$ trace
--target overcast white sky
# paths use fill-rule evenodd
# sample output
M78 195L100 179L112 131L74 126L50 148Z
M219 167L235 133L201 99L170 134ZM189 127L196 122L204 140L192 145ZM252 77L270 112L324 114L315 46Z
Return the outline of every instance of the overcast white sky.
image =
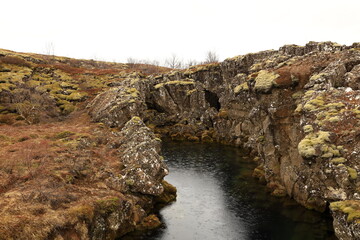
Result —
M270 49L276 49L285 44L296 44L303 45L309 41L332 41L348 45L354 42L360 42L360 0L304 0L298 1L282 0L136 0L6 0L1 2L0 27L0 48L26 52L47 53L49 43L53 43L55 55L112 61L125 62L130 57L140 59L155 59L162 61L173 53L186 61L190 59L203 60L207 51L216 51L221 59L251 52Z

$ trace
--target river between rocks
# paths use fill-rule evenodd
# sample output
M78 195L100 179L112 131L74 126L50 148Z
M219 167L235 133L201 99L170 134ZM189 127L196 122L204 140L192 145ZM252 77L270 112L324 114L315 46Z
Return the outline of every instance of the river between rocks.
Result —
M127 239L168 240L213 240L226 239L243 240L263 239L290 240L335 239L330 216L305 209L289 198L280 198L273 197L267 192L266 188L250 175L255 166L251 159L247 157L237 148L215 144L209 144L166 142L163 145L163 155L171 173L165 179L176 187L178 191L177 201L162 209L159 214L164 225L159 229L141 236L123 238Z

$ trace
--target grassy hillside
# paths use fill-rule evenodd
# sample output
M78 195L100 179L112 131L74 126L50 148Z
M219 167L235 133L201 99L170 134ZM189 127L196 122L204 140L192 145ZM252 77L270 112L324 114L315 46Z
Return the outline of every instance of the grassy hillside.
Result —
M81 60L62 57L24 53L18 53L6 50L0 49L0 123L7 124L21 123L30 124L52 121L60 119L77 109L82 109L86 101L93 98L97 93L129 77L140 77L144 75L164 73L170 69L161 67L143 64L128 64L105 62L90 60Z
M77 233L68 233L65 229L76 228L85 237L87 227L92 225L93 216L100 214L107 209L109 199L117 204L123 201L133 201L131 195L124 194L107 186L118 178L124 168L118 158L123 154L114 147L119 145L118 129L109 129L98 123L92 123L84 110L88 102L100 92L128 78L141 78L151 74L159 74L170 70L166 68L142 64L126 64L74 59L62 57L14 52L0 49L0 206L0 239L37 239L54 238L58 235L68 239L76 239ZM144 217L141 208L132 208L133 219L127 219L135 222L123 231L129 231ZM138 196L145 202L150 200L146 197Z

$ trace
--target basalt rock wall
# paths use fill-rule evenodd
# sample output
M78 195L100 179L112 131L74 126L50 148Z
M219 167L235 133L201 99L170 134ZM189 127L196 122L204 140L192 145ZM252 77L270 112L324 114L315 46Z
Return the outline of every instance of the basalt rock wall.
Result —
M110 126L121 127L133 115L140 116L146 124L157 132L168 135L175 139L194 141L216 141L246 148L251 151L258 166L254 171L254 176L265 180L273 195L281 196L288 195L307 208L325 211L330 203L337 226L345 221L339 220L340 216L348 216L350 210L340 204L349 200L357 202L360 198L358 193L359 185L358 176L360 153L360 81L360 52L356 43L351 46L342 46L330 42L320 43L311 42L303 47L288 44L277 51L271 50L227 59L223 62L193 67L165 75L142 78L128 79L116 87L100 95L89 105L90 115L97 121L102 121ZM347 224L354 224L351 231L341 231L336 229L348 229L348 227L335 227L338 237L343 239L352 238L357 234L354 221L360 216L355 203L350 214L357 215L348 219Z

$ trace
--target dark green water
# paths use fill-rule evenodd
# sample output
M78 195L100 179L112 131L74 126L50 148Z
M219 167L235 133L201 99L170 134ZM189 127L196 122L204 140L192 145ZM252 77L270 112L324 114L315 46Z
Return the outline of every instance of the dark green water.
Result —
M178 188L178 197L176 202L166 207L160 211L160 218L165 223L163 227L142 237L136 237L136 239L165 239L186 240L197 239L202 240L217 239L282 239L291 240L336 239L333 232L331 220L329 216L305 209L289 199L281 199L270 196L265 187L250 175L255 164L243 155L239 149L215 144L202 144L167 142L163 146L163 155L170 169L170 173L165 179Z

